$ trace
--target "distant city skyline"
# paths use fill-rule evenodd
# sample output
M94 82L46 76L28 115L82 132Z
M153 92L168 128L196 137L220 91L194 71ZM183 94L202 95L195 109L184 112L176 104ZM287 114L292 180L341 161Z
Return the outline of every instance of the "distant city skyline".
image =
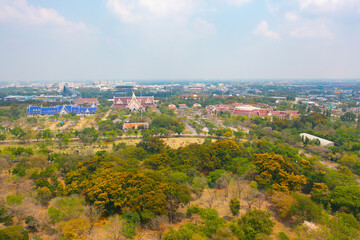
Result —
M79 0L75 1L65 0L0 0L0 82L23 81L71 81L112 80L135 81L178 81L182 80L201 81L208 79L213 81L240 80L247 81L251 80L352 79L360 79L360 0L207 0L101 0L93 1Z

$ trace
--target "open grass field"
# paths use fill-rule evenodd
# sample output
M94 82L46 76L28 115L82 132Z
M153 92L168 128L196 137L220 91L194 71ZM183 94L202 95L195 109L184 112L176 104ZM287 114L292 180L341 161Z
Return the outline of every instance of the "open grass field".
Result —
M104 142L102 141L94 143L91 145L84 145L83 143L76 141L70 142L67 148L59 149L55 141L52 146L47 147L54 152L75 153L73 152L91 154L104 150L108 151L112 151L112 147L113 143ZM170 138L163 138L166 144L175 149L181 147L194 143L202 144L205 139L203 138L179 137L174 137ZM8 144L0 144L0 150L11 147L16 147L21 146L27 148L31 148L35 151L39 150L39 143L10 143ZM124 142L128 145L135 145L143 139L133 137L135 138L120 139L115 141L116 144ZM212 140L215 141L215 139Z
M12 121L6 119L1 122L1 126L8 128L20 127L23 129L30 129L35 131L38 130L42 130L49 129L53 131L64 130L70 130L81 129L89 127L93 127L97 128L96 119L99 120L102 115L89 115L85 116L84 115L80 116L69 118L60 117L59 119L55 119L50 116L26 117L22 117L16 120ZM59 122L64 122L64 126L59 126Z
M171 138L162 138L166 144L175 149L181 147L194 143L202 144L204 142L204 138L200 138L182 137L173 137ZM124 142L128 145L134 145L140 142L141 140L141 138L135 138L131 139L125 139L117 140L116 143Z

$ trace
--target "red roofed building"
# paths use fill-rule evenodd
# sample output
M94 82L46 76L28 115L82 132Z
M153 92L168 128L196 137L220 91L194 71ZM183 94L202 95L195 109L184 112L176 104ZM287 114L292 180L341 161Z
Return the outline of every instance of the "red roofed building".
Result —
M179 109L187 109L188 108L186 104L179 104Z
M171 104L167 106L169 107L167 108L172 109L177 109L176 105L172 104Z
M201 107L201 104L195 103L193 106L193 108L197 108Z
M282 120L287 118L287 117L291 118L299 116L298 111L274 111L273 114L274 117L275 115L278 119Z
M96 98L79 98L75 99L75 105L98 105L98 99Z
M137 129L141 126L143 126L145 128L149 128L149 126L148 122L144 122L142 123L124 123L123 126L123 130L125 131L129 129Z
M131 111L138 111L143 110L147 107L156 107L156 105L154 102L154 97L152 96L138 97L135 96L135 93L133 93L132 97L114 97L114 102L111 108L126 108L130 110Z
M208 95L204 95L203 93L203 95L193 94L188 94L184 95L180 95L179 98L190 99L190 98L195 99L208 98Z
M266 117L266 116L270 117L275 116L279 119L284 119L287 117L292 118L298 116L299 116L298 111L275 111L271 108L261 108L257 107L260 105L249 105L238 103L230 105L222 105L224 104L207 106L205 110L211 113L215 113L215 114L223 111L223 112L227 111L235 115L245 115L249 117L257 116Z

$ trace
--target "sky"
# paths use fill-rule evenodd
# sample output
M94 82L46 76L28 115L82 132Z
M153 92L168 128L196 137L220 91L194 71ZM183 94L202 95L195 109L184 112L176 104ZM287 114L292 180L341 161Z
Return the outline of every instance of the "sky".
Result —
M54 81L99 80L145 80L212 79L246 80L257 79L360 79L360 0L0 0L0 82L9 81Z

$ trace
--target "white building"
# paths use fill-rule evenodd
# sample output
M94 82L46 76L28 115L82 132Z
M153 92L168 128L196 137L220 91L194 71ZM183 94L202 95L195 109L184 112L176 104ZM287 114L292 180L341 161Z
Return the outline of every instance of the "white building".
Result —
M301 133L300 136L304 142L307 137L310 141L319 140L321 146L328 147L334 146L334 142L318 137L310 134L305 133Z

